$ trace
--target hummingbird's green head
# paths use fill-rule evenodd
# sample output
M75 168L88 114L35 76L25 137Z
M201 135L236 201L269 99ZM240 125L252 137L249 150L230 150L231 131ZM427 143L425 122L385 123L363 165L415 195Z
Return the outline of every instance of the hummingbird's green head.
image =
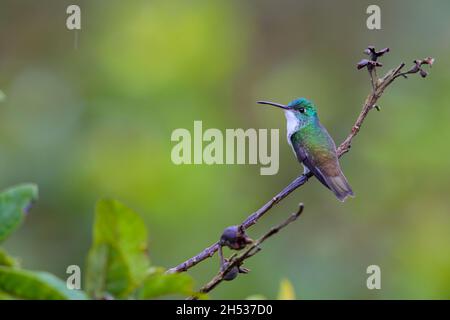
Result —
M296 117L301 118L312 117L317 116L317 112L315 107L313 103L309 100L305 98L299 98L290 102L287 106L288 110L290 110L294 113Z

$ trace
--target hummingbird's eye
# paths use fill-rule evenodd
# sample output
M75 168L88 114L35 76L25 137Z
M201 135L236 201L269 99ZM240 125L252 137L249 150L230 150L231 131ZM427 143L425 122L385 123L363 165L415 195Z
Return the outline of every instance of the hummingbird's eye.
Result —
M299 110L300 113L304 113L305 111L304 107L300 107Z

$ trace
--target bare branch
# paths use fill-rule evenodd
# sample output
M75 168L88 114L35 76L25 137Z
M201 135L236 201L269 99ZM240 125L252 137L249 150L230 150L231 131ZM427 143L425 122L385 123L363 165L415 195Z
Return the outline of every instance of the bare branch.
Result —
M247 229L256 224L259 219L275 205L277 204L291 193L296 189L305 183L313 175L310 173L304 174L298 177L294 180L284 189L259 209L253 213L244 221L240 225ZM208 258L213 256L216 251L221 247L220 240L205 249L197 255L187 260L179 265L168 270L167 273L172 273L181 272L185 271L194 266L200 262Z
M277 233L288 225L296 220L300 215L303 211L304 207L302 203L300 203L297 212L290 215L287 219L277 226L273 227L261 237L255 241L250 245L239 255L235 255L230 258L229 261L226 261L226 267L222 270L210 281L198 290L200 294L204 294L209 292L212 290L224 280L233 280L225 278L231 273L235 273L239 272L244 273L248 272L248 270L240 270L241 267L245 260L246 260L258 253L261 250L260 245L269 238ZM196 299L197 295L193 295L190 299Z

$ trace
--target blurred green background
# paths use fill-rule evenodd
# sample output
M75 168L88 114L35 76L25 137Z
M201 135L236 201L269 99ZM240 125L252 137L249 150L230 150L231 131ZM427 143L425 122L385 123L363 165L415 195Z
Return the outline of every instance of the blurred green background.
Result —
M300 299L325 298L450 298L450 148L450 89L450 2L446 1L131 1L26 1L0 0L0 89L4 94L0 106L0 188L23 182L36 182L40 188L40 199L22 227L5 245L27 268L50 271L64 278L67 264L84 265L91 238L91 229L95 200L105 196L119 199L144 216L150 231L150 254L154 264L171 268L215 241L226 226L236 224L267 201L302 171L285 140L285 118L281 112L254 103L261 98L285 103L302 95L316 102L321 120L338 144L345 138L370 88L367 73L354 68L368 44L392 49L382 60L384 72L402 62L433 55L437 60L429 78L412 77L396 82L380 100L381 112L371 113L348 155L340 163L357 196L343 204L316 181L312 181L281 203L249 233L256 237L295 209L298 202L305 202L306 211L299 221L264 245L264 251L248 262L251 273L219 287L211 294L212 298L243 298L256 293L275 298L281 278L290 278ZM193 120L202 120L204 128L280 128L280 172L273 176L260 176L259 165L174 165L170 159L172 131L177 128L193 128ZM77 3L82 9L82 30L76 34L65 27L67 5ZM213 276L219 267L216 257L190 270L199 285ZM366 28L367 5L379 4L382 11L382 31L371 31ZM366 267L373 264L381 266L382 290L366 289Z

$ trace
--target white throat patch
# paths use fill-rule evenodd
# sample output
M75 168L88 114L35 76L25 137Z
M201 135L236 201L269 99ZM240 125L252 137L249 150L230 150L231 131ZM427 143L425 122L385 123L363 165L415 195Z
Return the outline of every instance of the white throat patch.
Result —
M287 110L286 109L285 114L287 121L287 130L288 138L299 129L300 123L300 122L296 117L293 111Z
M285 110L285 114L287 121L287 138L288 142L291 146L292 147L291 139L291 135L298 131L300 124L299 120L296 117L293 111L287 110ZM295 149L294 152L295 154Z

